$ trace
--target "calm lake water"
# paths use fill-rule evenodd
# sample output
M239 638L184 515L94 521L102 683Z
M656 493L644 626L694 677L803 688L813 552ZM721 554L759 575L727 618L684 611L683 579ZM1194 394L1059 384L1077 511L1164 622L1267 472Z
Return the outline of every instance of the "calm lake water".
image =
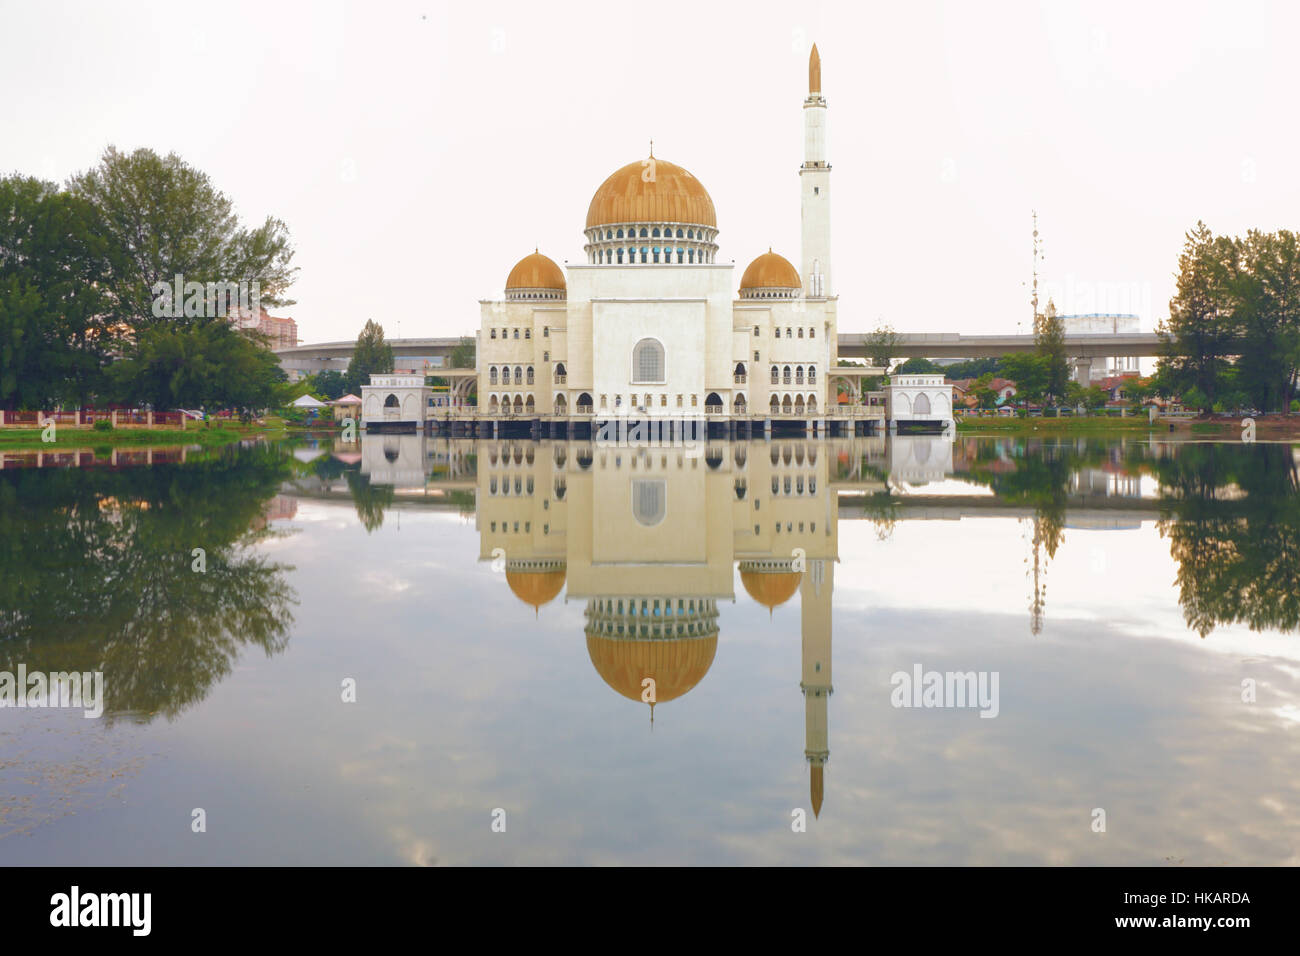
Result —
M1300 450L1284 444L1173 443L1131 439L903 438L636 447L371 436L355 446L312 441L203 451L42 456L4 452L0 481L0 672L102 671L105 714L93 720L70 708L0 708L0 864L900 864L1275 864L1300 862Z

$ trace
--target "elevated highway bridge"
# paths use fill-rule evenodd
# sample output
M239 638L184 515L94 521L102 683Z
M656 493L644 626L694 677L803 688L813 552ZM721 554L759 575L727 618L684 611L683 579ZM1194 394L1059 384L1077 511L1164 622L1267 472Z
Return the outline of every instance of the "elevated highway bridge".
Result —
M897 333L891 351L896 358L989 358L1015 352L1029 352L1034 350L1034 336L1026 334ZM1083 381L1094 359L1110 357L1153 357L1160 354L1161 340L1155 333L1088 333L1065 335L1065 348ZM353 340L302 345L275 350L285 370L309 374L329 369L345 372L355 345ZM462 337L388 339L400 368L402 359L427 359L434 367L445 364ZM841 333L838 338L839 358L868 360L872 349L872 333Z

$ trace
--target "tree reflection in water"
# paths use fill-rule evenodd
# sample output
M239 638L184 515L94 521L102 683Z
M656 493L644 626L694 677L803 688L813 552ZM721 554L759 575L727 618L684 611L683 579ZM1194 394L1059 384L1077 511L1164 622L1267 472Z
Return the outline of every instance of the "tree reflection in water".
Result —
M268 562L254 546L272 532L261 519L264 506L290 474L290 460L280 448L262 446L220 449L187 464L121 469L21 469L0 471L0 669L14 671L21 662L30 671L103 671L106 719L129 714L138 720L175 716L201 699L227 674L243 649L252 645L272 656L287 647L295 595L283 577L291 568ZM194 571L194 548L205 549L206 572Z

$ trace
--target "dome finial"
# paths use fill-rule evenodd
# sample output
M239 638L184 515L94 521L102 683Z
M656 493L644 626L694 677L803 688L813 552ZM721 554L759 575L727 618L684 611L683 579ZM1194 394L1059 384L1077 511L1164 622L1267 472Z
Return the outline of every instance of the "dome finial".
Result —
M653 138L651 138L649 142L649 154L650 158L653 158Z
M814 43L811 50L809 62L809 95L815 95L821 93L821 63L819 53L816 44Z

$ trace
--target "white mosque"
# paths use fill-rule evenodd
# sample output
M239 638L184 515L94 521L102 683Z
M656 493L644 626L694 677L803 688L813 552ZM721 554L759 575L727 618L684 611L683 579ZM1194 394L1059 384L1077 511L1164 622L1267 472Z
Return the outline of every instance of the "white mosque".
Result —
M538 250L520 260L507 275L504 300L481 302L477 387L479 410L489 416L538 415L598 420L620 415L684 419L706 415L824 417L828 401L828 373L836 363L837 322L830 263L830 168L826 151L827 103L822 93L820 56L814 45L809 61L809 93L804 102L805 160L799 172L802 190L802 249L799 269L776 250L760 255L743 271L736 296L732 265L717 262L718 217L708 190L688 170L652 154L616 170L595 190L586 215L586 262L561 267Z
M809 436L841 432L852 419L871 420L871 409L840 405L838 384L858 401L863 380L886 370L838 365L837 299L832 281L830 228L831 172L827 149L827 102L822 92L820 55L814 44L809 57L808 93L804 101L804 161L800 168L802 232L799 269L775 249L756 257L743 271L736 291L733 265L717 262L718 217L708 190L687 170L652 154L614 171L596 190L585 217L586 262L561 266L537 249L517 262L507 275L503 299L482 301L474 371L461 376L449 369L450 393L444 413L449 424L459 415L473 420L469 429L449 433L503 438L508 431L533 437L584 438L610 422L669 424L667 435L679 438L684 424L724 423L734 438L772 433L773 427ZM437 417L437 403L422 376L387 376L362 387L366 427L416 428ZM888 392L889 420L951 425L951 390L940 378L896 376ZM476 394L476 407L469 411L470 390Z

